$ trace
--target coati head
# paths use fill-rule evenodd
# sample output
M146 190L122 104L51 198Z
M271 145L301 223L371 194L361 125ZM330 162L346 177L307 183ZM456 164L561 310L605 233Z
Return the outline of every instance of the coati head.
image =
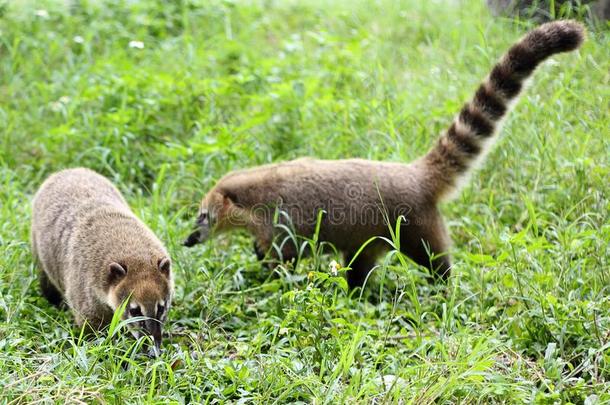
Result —
M210 237L212 233L225 230L242 225L246 223L247 210L240 207L235 195L224 190L213 190L205 196L201 203L195 227L196 228L187 238L183 243L184 246L191 247L197 244L202 243Z
M128 300L122 319L126 320L131 318L142 317L143 319L128 323L130 330L137 339L144 333L151 336L154 342L153 355L159 355L162 338L162 327L170 307L173 291L173 284L171 272L171 261L167 256L147 263L134 259L128 259L112 262L108 266L108 278L109 284L108 301L112 309L116 311L122 303Z
M191 247L197 244L204 242L210 236L212 225L211 217L209 212L207 208L202 207L196 221L195 229L187 238L182 244L187 247Z

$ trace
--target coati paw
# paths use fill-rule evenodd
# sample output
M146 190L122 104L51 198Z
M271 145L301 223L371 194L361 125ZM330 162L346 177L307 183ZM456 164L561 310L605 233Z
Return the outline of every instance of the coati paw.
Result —
M264 260L265 256L266 256L266 252L262 249L257 241L254 241L253 247L254 245L254 251L258 260L260 261Z
M66 304L63 297L61 293L52 283L46 274L42 270L39 274L40 289L43 295L51 304L61 309L66 309Z

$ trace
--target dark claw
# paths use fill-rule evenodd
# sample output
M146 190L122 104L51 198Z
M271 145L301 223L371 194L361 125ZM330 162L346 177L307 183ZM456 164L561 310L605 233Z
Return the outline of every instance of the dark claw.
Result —
M265 257L265 252L262 251L259 247L257 242L255 240L254 245L254 249L257 259L257 260L262 261Z

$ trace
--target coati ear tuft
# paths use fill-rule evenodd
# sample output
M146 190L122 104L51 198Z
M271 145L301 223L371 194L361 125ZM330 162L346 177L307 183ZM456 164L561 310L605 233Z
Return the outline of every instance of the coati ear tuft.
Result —
M169 275L171 268L171 261L168 257L164 257L158 261L158 269L165 275L169 277Z
M112 262L109 266L109 280L111 283L115 283L122 279L126 274L127 272L126 266L116 262Z

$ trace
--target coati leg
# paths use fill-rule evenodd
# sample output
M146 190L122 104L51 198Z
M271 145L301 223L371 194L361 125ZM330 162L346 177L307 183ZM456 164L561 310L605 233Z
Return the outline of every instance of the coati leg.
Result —
M39 269L38 274L40 289L43 296L53 305L59 307L63 307L62 303L63 299L61 292L53 285L48 276L42 269L42 265L38 253L36 239L33 232L31 235L31 244L33 252L33 258Z
M362 287L368 275L376 263L377 255L370 249L365 249L354 258L355 252L345 254L345 263L350 266L351 269L346 273L348 285L350 290L358 287Z
M258 241L256 239L253 244L254 251L256 255L258 261L262 261L266 256L266 251L262 248L259 245Z
M429 281L433 282L438 280L445 281L449 278L451 264L448 252L450 241L447 230L440 214L435 209L435 212L417 218L411 223L403 225L401 229L400 240L400 248L402 253L406 255L419 265L426 267L430 270L430 276Z
M275 247L273 244L273 239L271 238L260 237L255 239L254 246L254 251L259 261L262 261L266 258L270 259L266 264L269 269L273 269L281 263L291 262L295 268L296 266L298 258L297 248L291 239L282 239L282 235L280 235L275 238ZM277 250L279 246L280 251Z
M58 307L63 307L63 299L62 295L58 289L53 285L48 276L44 271L39 271L39 280L41 291L44 297L52 304Z

